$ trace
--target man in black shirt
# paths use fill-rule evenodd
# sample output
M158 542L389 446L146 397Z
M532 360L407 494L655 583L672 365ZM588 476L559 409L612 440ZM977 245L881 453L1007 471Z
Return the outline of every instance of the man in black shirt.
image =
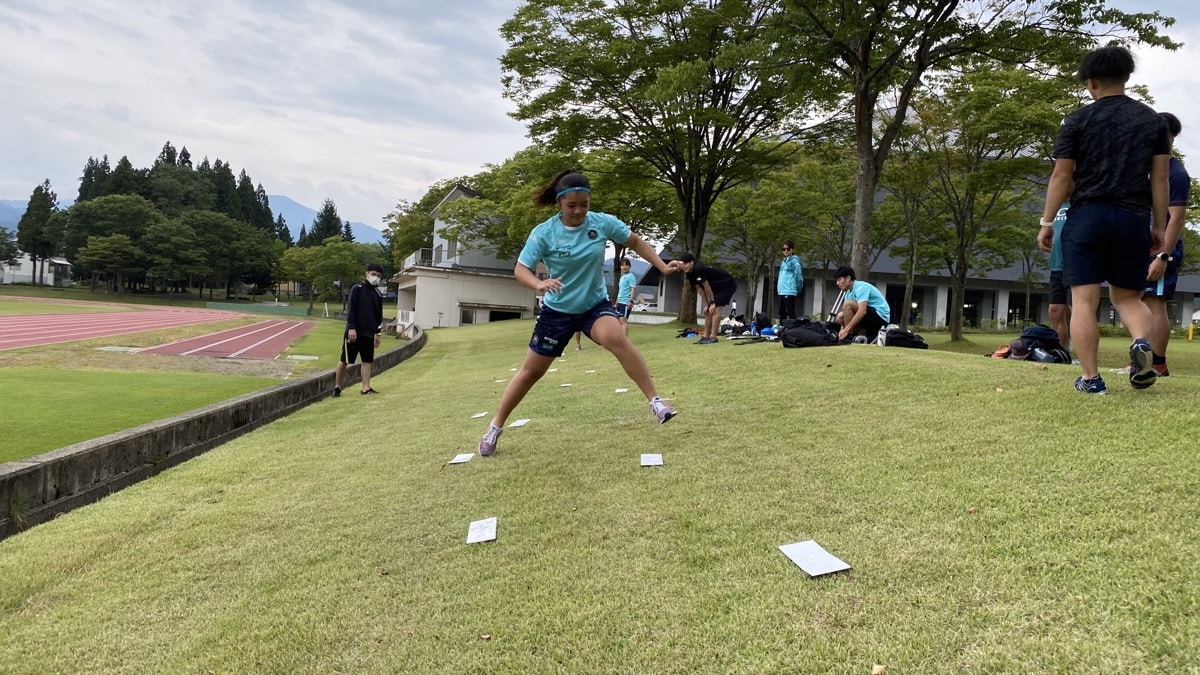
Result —
M362 363L360 367L361 385L361 394L367 395L379 393L370 386L374 349L380 345L380 333L383 321L383 299L376 289L383 284L382 268L378 263L367 264L364 281L351 287L346 313L347 319L340 359L335 371L335 386L333 397L340 397L347 364L352 363L361 356Z
M1153 109L1125 95L1125 84L1135 68L1132 54L1122 47L1106 47L1092 51L1083 59L1078 76L1095 102L1066 117L1060 128L1054 150L1055 162L1037 241L1042 250L1051 250L1054 216L1065 200L1072 200L1060 238L1064 257L1063 282L1071 288L1072 308L1070 330L1083 373L1075 382L1076 389L1087 394L1106 394L1106 387L1099 374L1097 354L1099 335L1096 319L1102 282L1110 283L1109 297L1134 340L1130 348L1130 385L1141 390L1155 382L1151 347L1145 338L1150 333L1152 316L1140 297L1151 249L1160 246L1166 226L1170 141L1166 124Z
M709 344L717 342L717 330L720 322L721 308L729 304L737 287L736 280L725 271L696 262L695 258L691 253L686 253L678 259L682 264L685 275L705 304L705 330L696 344Z

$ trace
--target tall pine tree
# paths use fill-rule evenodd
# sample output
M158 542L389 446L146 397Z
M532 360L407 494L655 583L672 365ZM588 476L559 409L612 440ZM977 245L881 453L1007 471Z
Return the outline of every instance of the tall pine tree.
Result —
M20 249L29 255L36 268L36 284L44 286L44 275L45 261L56 253L61 243L61 233L56 233L50 223L51 217L57 209L57 196L51 186L48 178L42 184L35 187L28 202L27 209L18 224L17 243Z
M276 238L280 241L284 243L286 247L292 247L295 243L282 213L279 213L274 223L274 227Z
M342 221L332 200L327 198L313 223L309 231L309 237L310 245L319 245L326 239L330 237L341 237L343 232Z

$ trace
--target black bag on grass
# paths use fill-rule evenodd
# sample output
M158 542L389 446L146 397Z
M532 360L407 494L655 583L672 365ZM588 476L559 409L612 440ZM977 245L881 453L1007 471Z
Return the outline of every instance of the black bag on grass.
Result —
M910 331L899 327L885 328L883 346L889 346L920 349L928 349L928 346L921 336Z
M804 319L798 319L794 325L783 330L779 340L785 348L793 348L821 346L830 346L838 344L837 335L828 331L822 323Z

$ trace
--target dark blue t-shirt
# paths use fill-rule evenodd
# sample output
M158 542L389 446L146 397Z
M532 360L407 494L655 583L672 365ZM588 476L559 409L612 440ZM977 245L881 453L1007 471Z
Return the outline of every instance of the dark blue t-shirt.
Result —
M1124 95L1116 95L1102 98L1067 116L1060 127L1054 150L1054 157L1075 160L1075 187L1070 199L1075 206L1090 202L1111 203L1150 216L1152 201L1149 176L1153 156L1170 154L1170 138L1166 122L1151 108Z
M1185 207L1188 205L1190 188L1190 177L1184 165L1176 158L1171 156L1169 167L1169 197L1168 206L1181 206ZM1180 237L1173 250L1173 254L1177 259L1183 255L1183 230L1180 230Z

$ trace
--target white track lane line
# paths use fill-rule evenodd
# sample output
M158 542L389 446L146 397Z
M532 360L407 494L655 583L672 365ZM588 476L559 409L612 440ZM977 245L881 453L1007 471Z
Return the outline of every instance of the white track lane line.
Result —
M251 350L269 341L285 334L299 327L304 325L304 323L296 323L273 335L239 351L226 356L223 358L235 358L246 352Z
M277 323L273 323L256 330L250 331L228 338L187 351L180 353L181 356L189 355L215 347L236 340L267 330L275 328L283 324Z

